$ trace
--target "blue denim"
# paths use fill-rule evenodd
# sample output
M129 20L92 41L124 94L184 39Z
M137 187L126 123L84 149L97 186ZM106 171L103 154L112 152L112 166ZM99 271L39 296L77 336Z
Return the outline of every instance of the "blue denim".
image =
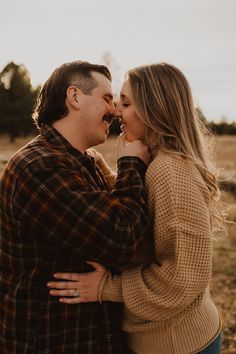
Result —
M218 335L218 336L208 347L201 351L196 354L221 354L221 334Z

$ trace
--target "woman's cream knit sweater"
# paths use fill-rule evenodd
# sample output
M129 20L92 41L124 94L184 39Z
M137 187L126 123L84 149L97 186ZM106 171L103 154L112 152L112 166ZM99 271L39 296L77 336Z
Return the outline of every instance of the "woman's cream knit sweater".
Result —
M147 170L146 179L148 194L149 209L154 221L154 238L155 260L150 266L140 266L124 271L121 276L113 276L108 272L101 283L100 294L102 300L124 302L125 306L124 314L123 329L127 334L128 343L135 354L184 354L195 353L203 349L215 339L220 330L220 320L218 312L211 298L209 288L212 266L212 233L209 192L197 168L190 162L181 157L162 152L160 151ZM143 262L140 258L141 265L150 256L143 253ZM148 248L143 246L143 250Z

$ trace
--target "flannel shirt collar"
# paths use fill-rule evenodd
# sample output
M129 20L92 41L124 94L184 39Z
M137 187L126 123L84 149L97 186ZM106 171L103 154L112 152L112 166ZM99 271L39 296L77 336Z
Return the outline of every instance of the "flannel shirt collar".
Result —
M90 160L94 165L94 158L90 156L89 156L86 151L84 154L77 149L72 146L58 131L51 126L47 124L44 124L40 129L40 134L45 137L49 142L63 150L65 150L77 158L81 160L87 161Z

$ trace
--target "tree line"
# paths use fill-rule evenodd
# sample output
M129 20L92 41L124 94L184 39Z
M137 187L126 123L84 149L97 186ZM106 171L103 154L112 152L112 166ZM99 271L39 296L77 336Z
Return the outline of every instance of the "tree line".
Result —
M13 62L9 62L0 73L0 134L8 134L11 141L14 142L15 138L21 136L26 136L32 134L38 133L31 117L34 107L37 95L40 89L40 86L34 88L31 84L30 75L26 68L23 64L18 65ZM197 108L198 114L200 118L210 129L214 133L221 135L229 134L234 135L236 134L236 122L230 123L224 121L217 123L207 120L200 108ZM110 134L117 134L120 132L118 120L113 120L110 130Z
M4 68L0 74L0 134L8 134L12 142L16 137L25 136L36 133L36 128L33 123L31 116L37 95L40 87L33 88L31 84L29 72L24 65L17 65L13 62L9 62Z

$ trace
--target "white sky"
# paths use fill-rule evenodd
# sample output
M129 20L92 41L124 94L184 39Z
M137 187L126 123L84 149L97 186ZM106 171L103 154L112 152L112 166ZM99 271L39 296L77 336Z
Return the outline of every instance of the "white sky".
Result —
M190 82L196 103L201 107L205 115L210 119L218 120L224 115L231 121L236 119L236 0L95 0L0 0L0 71L10 60L18 64L23 63L30 72L33 86L44 82L55 67L65 62L80 59L99 63L105 52L110 53L117 67L114 71L115 83L121 83L126 70L135 66L162 61L166 61L179 67L185 74Z

